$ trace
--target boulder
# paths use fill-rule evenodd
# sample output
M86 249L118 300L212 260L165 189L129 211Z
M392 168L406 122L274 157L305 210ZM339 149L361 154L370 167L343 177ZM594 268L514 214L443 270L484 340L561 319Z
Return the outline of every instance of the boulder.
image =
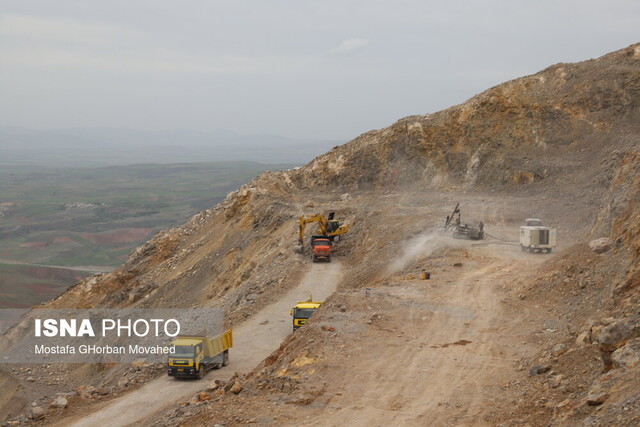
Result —
M237 379L233 384L229 391L235 394L237 394L241 392L243 388L241 384Z
M624 344L625 341L635 338L640 337L640 316L634 316L613 322L604 327L599 331L597 339L603 349L610 349L612 350Z
M225 384L225 382L221 380L217 379L215 381L209 385L208 390L208 391L212 391L216 390L220 388L224 388Z
M567 352L568 350L567 346L564 344L562 343L555 346L552 351L551 354L553 357L558 357L563 354Z
M627 367L632 367L637 365L640 361L640 338L636 338L628 342L623 346L613 352L611 356L612 362L614 368Z
M90 400L91 398L92 400L92 395L95 390L95 386L86 385L88 386L80 386L76 388L76 392L81 398Z
M50 404L51 407L58 408L66 408L68 405L68 399L62 396L59 396L53 400Z
M551 368L551 366L549 365L536 365L530 369L529 374L531 376L533 376L541 374L548 372Z
M589 406L597 406L603 404L609 397L609 392L599 387L593 387L590 391L586 398L586 401Z
M41 420L45 418L46 413L45 409L40 406L30 407L28 414L30 419L35 420L33 421Z
M590 388L586 397L586 403L590 406L597 406L602 404L610 397L612 389L622 381L626 381L627 373L625 369L619 369L617 370L613 370L601 375L600 377L595 380Z
M207 392L198 392L195 397L195 401L198 402L209 401L213 399L213 395Z
M613 243L613 241L609 238L601 238L593 240L589 243L590 250L591 249L594 253L598 253L598 254L606 252L612 247Z
M563 381L564 377L563 375L554 375L556 376L551 376L547 381L547 386L548 384L549 388L555 389L561 386Z

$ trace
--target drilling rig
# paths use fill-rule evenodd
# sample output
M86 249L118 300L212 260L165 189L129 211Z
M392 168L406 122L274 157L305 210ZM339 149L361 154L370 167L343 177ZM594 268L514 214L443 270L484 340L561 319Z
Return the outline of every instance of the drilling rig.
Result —
M484 225L481 221L475 224L463 223L461 221L461 214L459 206L459 203L457 203L451 215L447 216L444 228L445 231L451 231L454 238L458 239L477 240L481 240L485 238L484 229Z

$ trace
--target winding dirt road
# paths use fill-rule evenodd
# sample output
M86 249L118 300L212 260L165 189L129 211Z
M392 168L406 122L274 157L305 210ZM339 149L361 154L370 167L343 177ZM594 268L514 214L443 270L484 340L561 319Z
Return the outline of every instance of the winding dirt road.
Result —
M132 392L107 403L104 407L80 419L71 420L66 419L57 425L88 426L118 426L139 425L145 418L178 401L185 400L204 388L215 378L228 378L235 372L246 372L252 369L279 346L281 342L292 330L289 310L298 300L307 300L311 294L315 300L324 300L334 292L342 274L342 268L338 261L326 264L322 263L312 264L301 283L277 302L263 309L250 319L234 328L234 346L231 352L229 365L217 371L211 371L203 381L176 380L167 376L157 379Z
M310 425L386 426L391 425L492 425L485 417L488 403L494 401L497 391L514 376L514 362L521 357L521 331L531 313L507 311L502 303L504 288L540 260L515 259L510 256L498 258L491 256L502 249L477 248L471 257L469 269L437 277L430 281L404 281L393 286L372 290L372 306L384 304L385 327L355 341L349 357L341 359L348 374L337 383L328 400L324 400L322 414L312 414Z

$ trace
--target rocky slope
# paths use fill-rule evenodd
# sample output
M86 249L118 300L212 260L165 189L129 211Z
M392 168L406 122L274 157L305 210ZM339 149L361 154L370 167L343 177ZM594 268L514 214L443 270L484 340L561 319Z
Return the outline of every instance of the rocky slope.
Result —
M528 399L515 405L537 425L540 419L572 422L589 417L590 422L611 421L620 415L615 409L634 396L630 384L638 375L638 296L640 280L640 58L640 44L579 64L557 64L538 73L496 86L457 106L429 115L407 117L384 129L371 131L297 169L262 175L228 196L220 205L198 214L182 227L161 232L145 245L132 252L128 261L116 271L83 280L44 307L165 307L224 306L229 324L235 324L278 298L299 280L308 258L293 253L298 215L332 210L352 228L348 237L335 249L349 266L338 289L355 292L415 266L406 241L425 230L436 229L457 200L464 200L477 218L498 230L516 229L522 218L536 214L561 229L566 258L551 260L540 268L546 296L534 280L519 280L509 302L525 307L537 298L566 315L572 334L556 338L557 344L576 346L578 336L592 348L597 348L603 364L598 368L585 365L585 371L616 375L594 378L588 387L609 387L612 398L597 407L604 408L595 415L576 403L587 402L586 389L543 416L527 409ZM5 398L8 406L42 392L41 384L26 383L22 374L14 372L2 380L15 389L15 399ZM299 348L299 338L294 346L285 345L255 383L263 382L278 369L290 369ZM87 369L80 376L69 370L61 387L103 382L108 375L116 381L119 374L106 375L102 369ZM570 247L609 236L612 248L585 264L591 252ZM554 283L590 283L591 293L576 291L570 306ZM551 396L556 389L532 382L538 378L521 382L532 393ZM527 360L569 357L564 353L552 356L546 347L531 351ZM512 413L497 411L491 422L512 419ZM626 405L637 416L640 412L636 403ZM406 253L407 262L389 263ZM604 303L594 307L593 297ZM568 406L571 411L555 416ZM574 363L587 363L588 356Z
M584 63L555 65L537 74L512 81L491 89L458 106L430 115L408 117L385 129L369 132L317 158L305 167L278 173L266 173L227 197L225 201L211 210L201 212L180 228L163 232L132 254L128 262L114 273L93 278L79 284L52 302L51 306L115 306L135 304L142 306L186 306L224 295L253 278L264 287L266 281L279 282L286 274L269 271L274 259L289 257L296 215L314 210L313 206L300 206L300 201L322 199L343 206L342 218L348 219L353 214L337 196L344 192L443 189L518 191L523 183L540 183L527 189L552 189L558 196L596 190L610 199L593 226L601 233L614 226L614 234L624 233L630 243L634 231L624 227L636 212L637 196L632 187L636 174L640 96L640 45L635 46Z

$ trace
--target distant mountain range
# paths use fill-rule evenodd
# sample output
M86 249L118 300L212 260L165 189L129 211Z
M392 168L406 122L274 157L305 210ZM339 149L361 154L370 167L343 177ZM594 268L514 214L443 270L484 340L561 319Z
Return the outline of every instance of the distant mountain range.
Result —
M223 130L204 132L188 130L153 131L124 129L82 128L59 130L37 130L11 127L0 129L0 165L34 165L87 167L149 163L161 163L231 161L243 160L265 163L281 163L303 164L345 141L303 139L295 139L273 135L242 135Z

